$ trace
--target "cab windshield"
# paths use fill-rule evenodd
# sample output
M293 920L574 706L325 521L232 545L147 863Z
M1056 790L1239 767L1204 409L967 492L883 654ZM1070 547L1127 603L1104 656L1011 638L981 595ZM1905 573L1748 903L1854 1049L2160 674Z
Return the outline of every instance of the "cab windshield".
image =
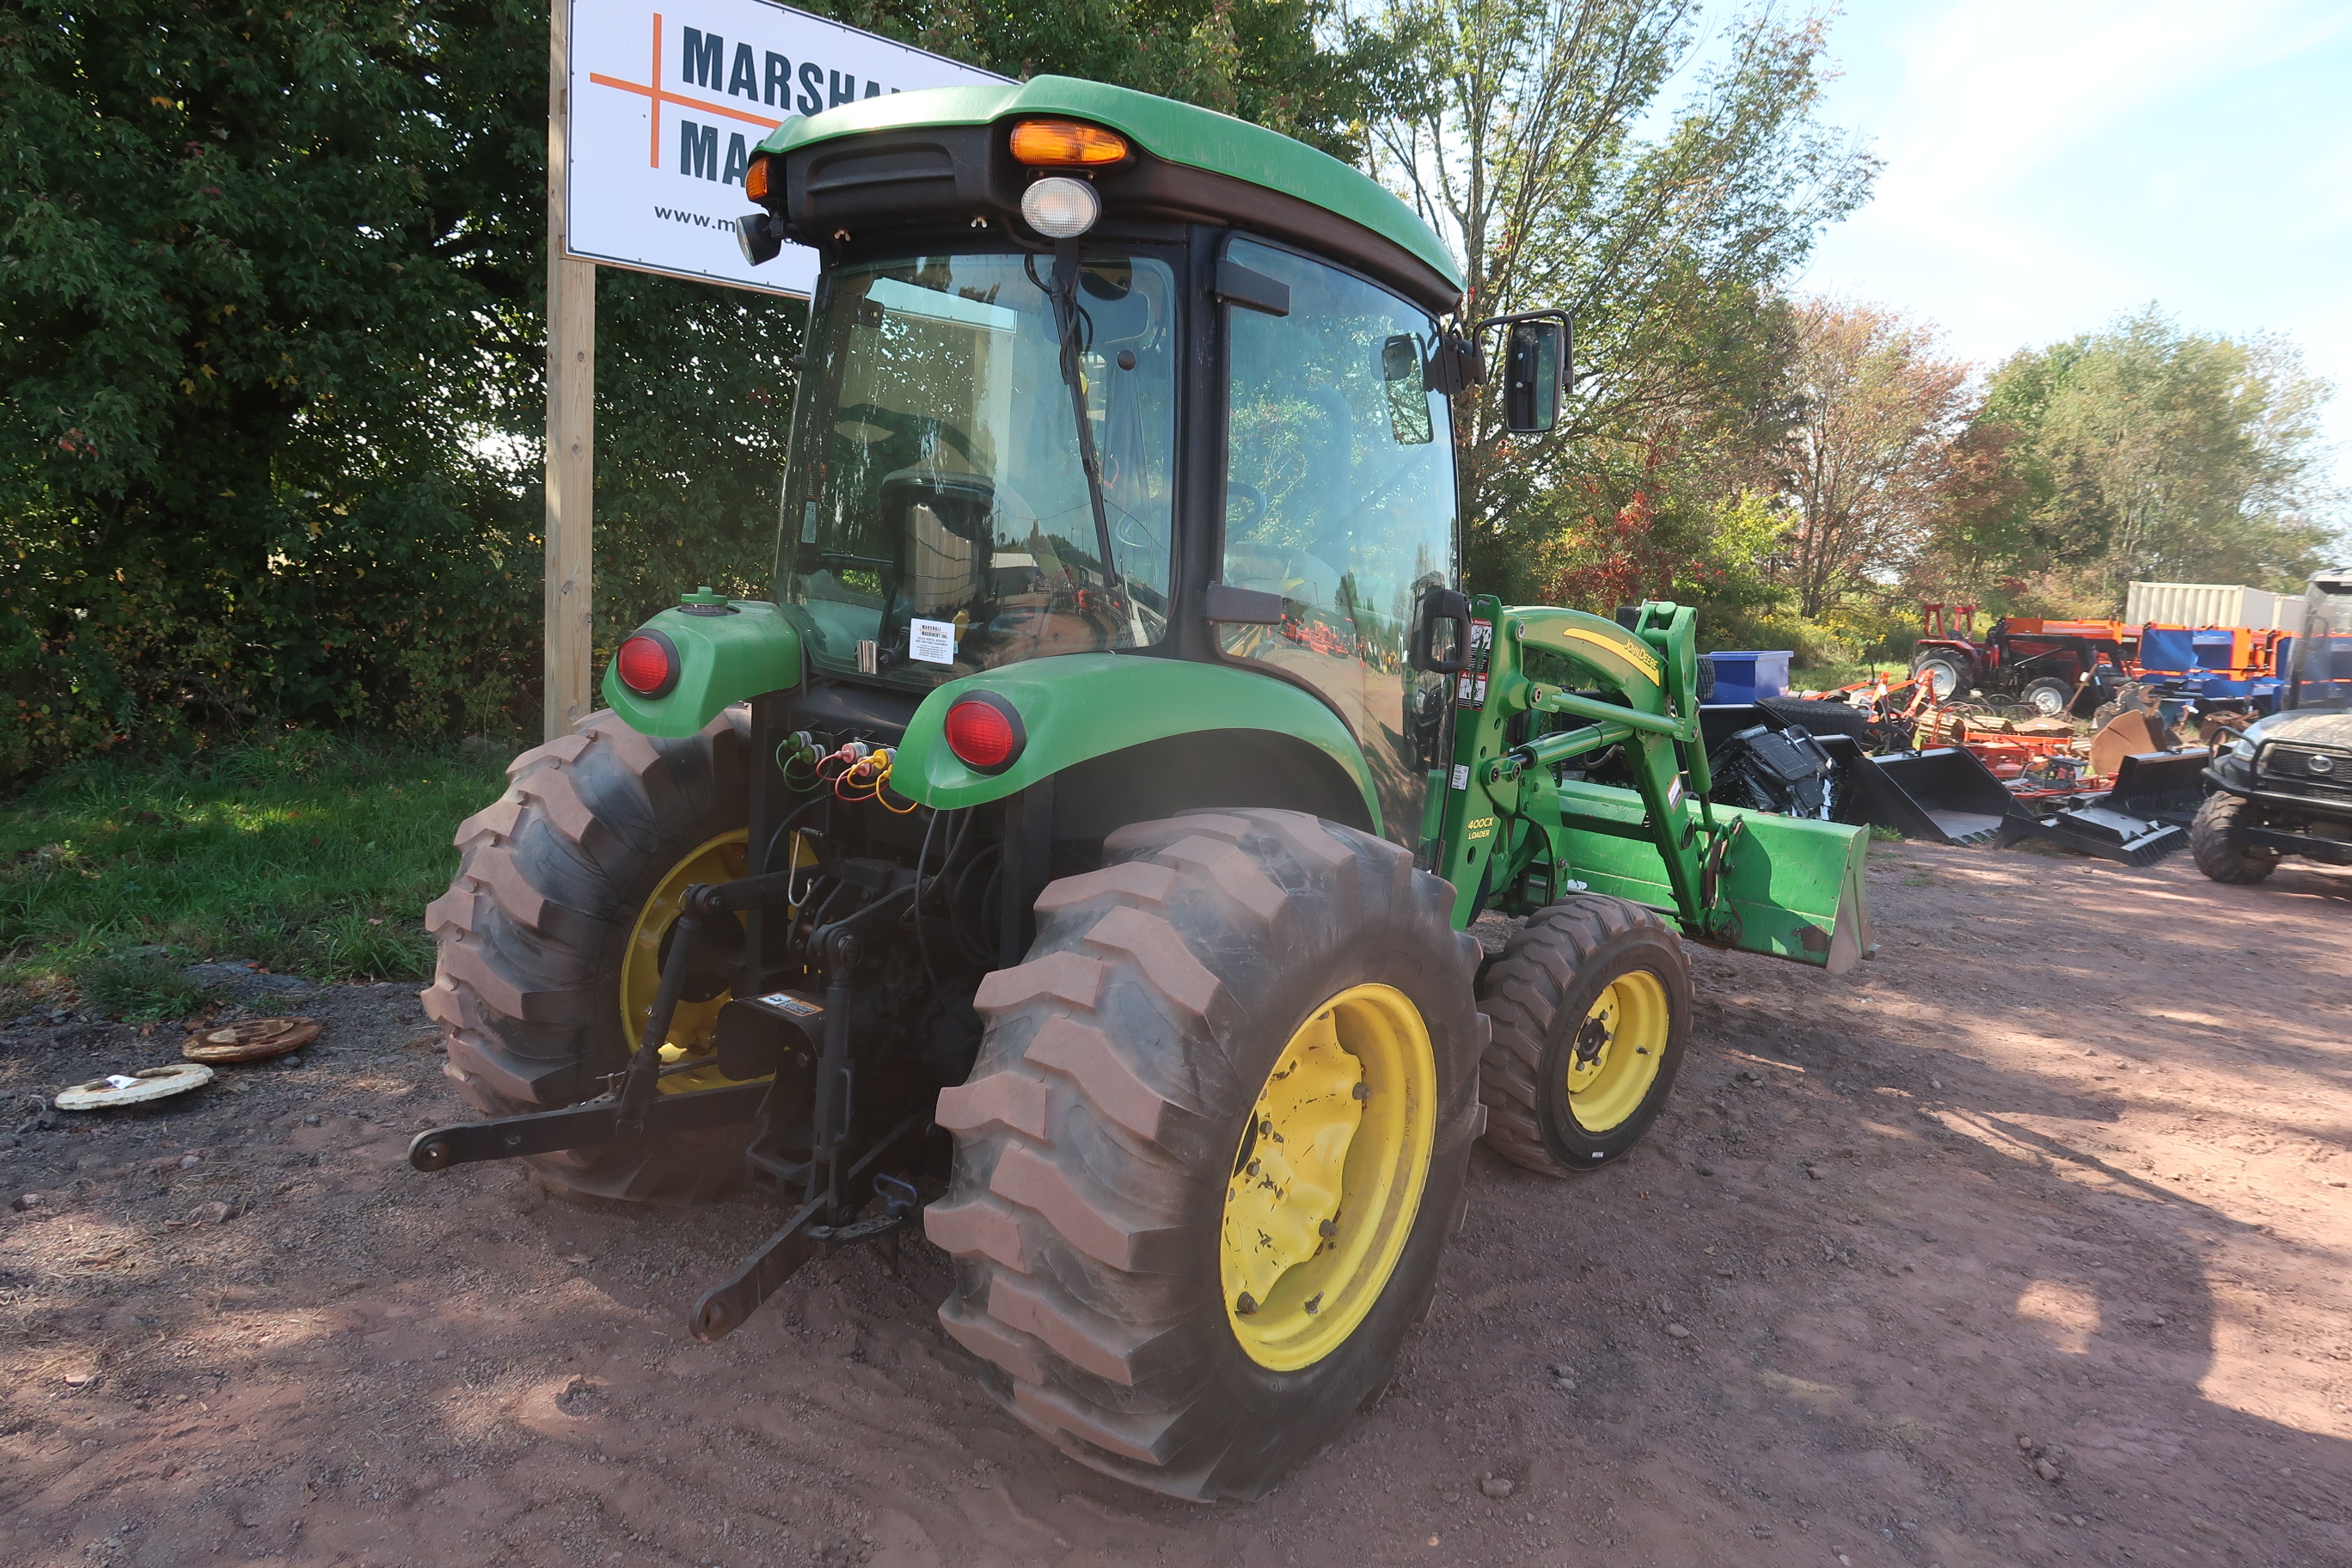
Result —
M2305 646L2295 661L2298 678L2295 702L2298 707L2352 706L2352 592L2313 584L2306 610Z
M1098 524L1081 458L1074 398L1066 377L1050 259L1018 253L921 256L838 269L831 275L814 315L780 522L779 596L818 668L877 674L924 687L1024 658L1152 645L1164 636L1171 562L1174 282L1169 265L1150 256L1088 254L1082 264L1072 321L1104 508Z

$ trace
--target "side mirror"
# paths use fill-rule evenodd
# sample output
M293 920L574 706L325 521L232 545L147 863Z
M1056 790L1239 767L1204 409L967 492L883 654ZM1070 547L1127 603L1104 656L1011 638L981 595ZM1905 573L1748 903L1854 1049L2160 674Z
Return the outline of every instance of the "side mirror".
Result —
M1409 661L1415 669L1437 674L1458 674L1468 668L1471 628L1471 606L1468 598L1457 591L1433 586L1422 594L1419 620L1410 640Z
M1564 321L1548 319L1516 321L1509 326L1506 357L1505 408L1507 427L1512 433L1544 433L1555 427L1567 379L1568 335Z

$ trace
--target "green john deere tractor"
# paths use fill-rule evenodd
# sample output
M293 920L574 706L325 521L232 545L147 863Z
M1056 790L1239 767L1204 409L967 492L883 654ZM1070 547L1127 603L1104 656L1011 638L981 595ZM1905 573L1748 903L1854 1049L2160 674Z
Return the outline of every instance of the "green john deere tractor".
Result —
M1862 829L1711 805L1690 609L1654 602L1602 617L1461 595L1451 410L1498 348L1512 428L1549 428L1570 380L1565 316L1463 321L1459 274L1438 237L1375 183L1300 143L1211 112L1095 83L1045 79L874 99L783 125L751 163L741 244L756 261L795 239L823 253L799 386L771 603L691 592L625 639L604 680L608 710L516 761L507 794L460 828L461 870L431 911L439 970L425 999L479 1121L420 1133L416 1167L523 1157L548 1181L611 1198L689 1202L748 1182L789 1213L692 1316L701 1339L730 1332L808 1258L920 1226L954 1265L940 1319L1013 1415L1082 1463L1181 1496L1257 1495L1385 1384L1465 1208L1470 1143L1559 1176L1591 1171L1627 1152L1667 1099L1691 1025L1686 941L1777 954L1840 973L1867 951ZM1527 918L1493 962L1465 929L1486 910Z

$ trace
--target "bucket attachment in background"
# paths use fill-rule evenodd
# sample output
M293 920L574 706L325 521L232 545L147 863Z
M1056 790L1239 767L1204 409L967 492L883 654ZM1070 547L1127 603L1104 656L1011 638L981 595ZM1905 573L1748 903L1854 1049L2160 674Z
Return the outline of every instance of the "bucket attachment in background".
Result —
M1938 748L1915 752L1866 756L1856 748L1842 760L1843 779L1839 816L1845 820L1891 828L1907 837L1952 845L1973 845L1994 841L2015 809L2012 795L1977 756L1960 748Z
M2174 752L2147 752L2123 756L2117 763L2114 788L2068 808L2042 814L2021 814L2009 824L2000 840L2005 845L2032 837L2071 849L2135 866L2148 866L2188 846L2189 826L2203 795L2202 775L2211 753L2198 748Z
M2168 743L2161 721L2147 711L2134 710L2118 714L2094 736L2090 751L2090 773L2101 776L2115 776L2126 755L2161 753Z
M2204 794L2203 775L2211 759L2210 750L2200 747L2179 751L2136 753L2123 757L2105 805L2126 814L2186 826L2200 808Z
M2072 807L2045 816L2022 816L2010 819L2000 838L2003 847L2029 837L2053 843L2065 848L2139 867L2152 865L2188 845L2189 831L2181 826L2131 815L2103 803Z

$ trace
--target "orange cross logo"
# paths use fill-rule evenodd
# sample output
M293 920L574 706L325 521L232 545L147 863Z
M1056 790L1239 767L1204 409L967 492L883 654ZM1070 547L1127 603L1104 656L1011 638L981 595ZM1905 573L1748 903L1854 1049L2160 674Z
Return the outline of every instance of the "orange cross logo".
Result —
M740 110L726 105L674 92L662 86L662 54L663 16L657 13L653 16L651 85L637 84L591 71L591 82L646 97L651 103L650 166L658 169L662 163L661 112L665 102L754 124L765 130L774 130L782 121Z

